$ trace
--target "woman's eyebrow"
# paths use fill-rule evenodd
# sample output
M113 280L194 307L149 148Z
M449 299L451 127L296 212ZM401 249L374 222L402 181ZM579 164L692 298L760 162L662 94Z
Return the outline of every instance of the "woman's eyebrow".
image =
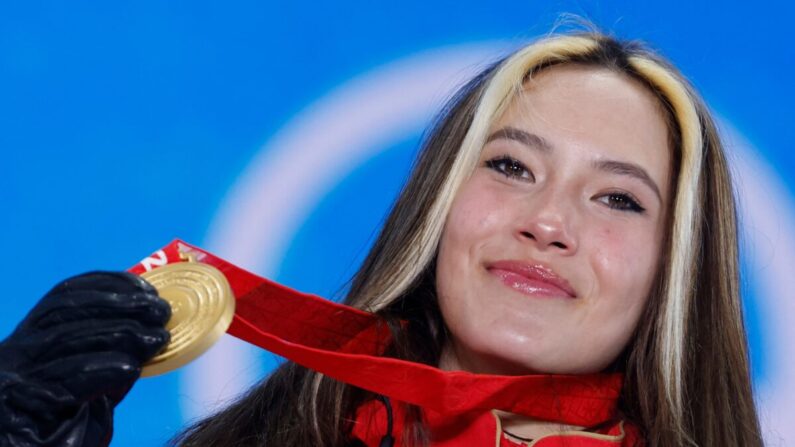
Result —
M508 139L517 141L529 147L540 149L545 152L548 152L552 150L551 145L540 136L512 127L508 126L494 132L487 137L486 142L487 143L497 139Z
M657 185L648 174L647 171L638 165L632 163L613 160L596 160L591 163L594 168L605 172L622 175L626 175L635 178L639 180L651 188L657 196L661 203L662 201L660 191Z
M662 203L662 199L659 188L649 175L646 170L636 164L632 163L614 160L597 160L592 163L594 168L609 173L629 176L639 180L651 188ZM499 139L507 139L517 141L530 148L539 149L544 152L548 152L552 151L552 146L543 138L535 134L510 126L506 126L495 131L487 137L486 143Z

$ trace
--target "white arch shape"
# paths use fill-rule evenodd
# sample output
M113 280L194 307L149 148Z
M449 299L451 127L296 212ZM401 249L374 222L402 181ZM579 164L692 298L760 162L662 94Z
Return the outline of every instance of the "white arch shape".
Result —
M489 43L436 49L395 62L351 80L297 115L266 143L227 195L209 230L203 246L234 263L265 276L274 276L292 238L319 202L346 175L377 152L423 128L453 90L510 47L504 44ZM759 158L750 144L728 125L723 125L740 190L741 213L760 294L759 308L766 323L765 341L770 361L766 383L759 384L760 411L767 445L795 444L795 426L786 423L795 416L795 357L786 344L795 338L795 290L787 284L795 263L795 205L776 172ZM184 370L181 380L182 411L185 419L191 419L213 410L261 378L263 372L255 349L231 337L224 337L220 343ZM313 176L293 174L296 166Z
M795 203L791 194L774 168L765 161L747 140L724 120L720 125L737 187L741 228L744 238L742 248L746 250L746 259L750 260L750 269L746 272L756 288L759 314L764 323L763 334L767 373L762 381L756 384L756 396L766 446L782 446L795 445L795 425L791 424L795 416L795 350L790 345L795 338L795 290L792 279L795 269Z

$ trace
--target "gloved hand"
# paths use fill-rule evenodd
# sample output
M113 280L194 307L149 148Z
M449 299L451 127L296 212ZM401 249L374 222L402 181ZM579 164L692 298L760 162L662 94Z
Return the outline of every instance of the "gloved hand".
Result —
M91 447L108 445L112 434L114 409L140 375L141 365L160 351L168 343L169 335L164 326L172 314L168 303L158 297L156 290L139 276L123 272L92 272L64 280L45 295L9 337L0 344L0 446L50 446Z

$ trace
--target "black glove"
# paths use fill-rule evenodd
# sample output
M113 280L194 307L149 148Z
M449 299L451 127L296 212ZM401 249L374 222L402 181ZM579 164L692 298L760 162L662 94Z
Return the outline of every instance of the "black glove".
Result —
M141 365L160 351L168 342L169 334L164 327L171 313L168 303L157 296L156 290L142 278L129 273L93 272L71 278L59 284L43 297L11 335L0 344L0 446L55 446L84 447L105 446L109 444L113 427L113 410L140 375Z

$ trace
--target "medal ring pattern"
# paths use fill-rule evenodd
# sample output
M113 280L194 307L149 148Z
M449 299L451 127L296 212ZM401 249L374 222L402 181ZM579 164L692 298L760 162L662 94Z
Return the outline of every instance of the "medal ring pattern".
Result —
M140 275L158 290L158 294L170 304L172 315L166 326L172 337L166 348L143 366L141 377L148 377L165 373L183 366L196 358L210 348L226 331L232 322L235 306L235 299L228 281L219 270L209 265L197 262L180 262L163 266Z

